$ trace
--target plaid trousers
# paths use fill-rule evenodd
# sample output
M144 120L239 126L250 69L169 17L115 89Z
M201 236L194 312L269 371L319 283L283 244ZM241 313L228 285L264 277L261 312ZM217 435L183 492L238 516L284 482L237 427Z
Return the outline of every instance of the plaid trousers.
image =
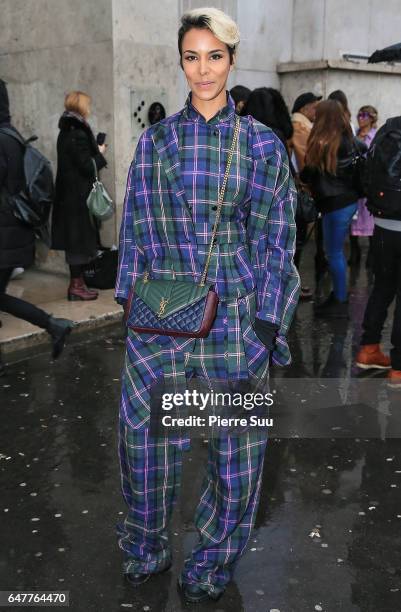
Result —
M152 437L149 428L150 400L153 384L160 376L182 382L189 378L201 378L211 385L215 379L262 381L268 377L269 353L254 333L251 324L254 316L255 298L254 293L229 303L221 302L212 330L207 338L188 341L175 340L173 349L169 337L157 336L144 343L142 338L130 330L128 336L120 415L119 449L122 490L128 509L125 521L118 526L119 545L125 554L124 571L157 572L169 561L168 523L178 492L182 466L182 451L189 447L189 439L179 436L172 440L168 436ZM204 590L216 593L223 590L231 578L236 563L244 551L253 526L258 505L267 435L262 431L256 430L237 435L229 435L226 431L210 437L207 469L195 518L199 541L186 561L182 574L182 581L199 584Z

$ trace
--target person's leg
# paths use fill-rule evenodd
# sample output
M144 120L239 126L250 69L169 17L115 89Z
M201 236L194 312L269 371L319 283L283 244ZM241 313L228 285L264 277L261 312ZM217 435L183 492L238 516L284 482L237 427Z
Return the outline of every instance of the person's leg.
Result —
M304 245L307 233L307 224L303 221L296 219L296 230L297 228L296 236L296 251L294 257L294 263L298 270L299 270L301 260L302 252Z
M361 248L359 244L359 236L357 235L350 235L350 255L348 263L352 266L357 265L360 263L361 257Z
M4 269L0 269L0 295L6 292L6 289L10 279L12 272L13 268L8 268Z
M52 358L55 359L62 353L67 336L71 331L73 327L73 322L67 319L53 317L43 310L30 303L15 297L11 296L6 293L7 286L13 269L0 270L0 310L26 321L45 330L50 334L52 341Z
M391 341L393 347L390 353L392 369L401 372L401 247L399 243L401 240L401 232L392 232L397 235L398 241L396 256L397 261L396 270L396 301L393 322ZM401 377L400 379L400 385L401 383Z
M367 256L365 265L366 269L371 270L374 266L374 260L372 248L372 244L373 236L369 236L369 243Z
M159 572L171 563L171 552L168 540L168 523L179 489L182 464L182 450L171 443L167 437L152 438L149 433L149 428L133 429L120 420L119 452L122 492L128 507L128 513L123 523L118 526L119 538L119 546L125 552L124 573L150 574Z
M81 277L82 275L82 266L80 265L69 265L70 274L70 278L72 279L76 279Z
M296 243L296 251L294 257L294 263L299 272L303 249L304 249L308 232L308 224L298 219L296 222L297 226ZM310 299L312 296L312 292L310 288L302 284L301 280L300 298L301 300Z
M231 578L236 564L243 553L250 536L254 523L259 500L264 458L267 439L264 433L255 431L234 437L226 434L210 438L207 472L202 488L201 496L195 517L195 522L199 536L199 541L186 561L181 577L182 583L196 585L214 597L222 593Z
M7 285L12 273L12 269L0 270L0 310L9 313L16 317L27 321L36 326L47 329L49 318L49 314L30 303L15 297L6 294Z
M382 331L387 315L388 309L396 294L397 286L397 263L396 254L394 250L395 244L395 238L398 238L398 232L394 232L375 226L372 242L372 254L374 265L374 284L367 305L362 326L363 328L363 334L361 340L361 345L371 345L380 343Z
M88 288L85 283L83 275L84 267L82 264L69 264L70 274L70 284L68 290L67 297L69 301L88 301L97 299L98 295L98 291Z
M315 260L315 277L316 285L318 286L323 276L327 269L327 260L323 244L323 235L322 218L318 218L315 224L315 243L316 247Z
M346 261L344 253L344 244L349 231L352 218L357 206L356 204L352 204L344 208L328 213L323 216L323 237L325 249L329 264L332 280L334 297L340 302L345 302L347 299L347 270Z

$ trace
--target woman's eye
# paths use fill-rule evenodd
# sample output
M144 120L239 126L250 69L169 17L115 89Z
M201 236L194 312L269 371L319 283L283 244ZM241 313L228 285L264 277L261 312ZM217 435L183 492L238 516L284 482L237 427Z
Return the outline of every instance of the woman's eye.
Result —
M192 55L191 56L187 55L184 59L187 61L192 61L196 59L196 56Z
M211 59L216 60L218 60L222 58L223 56L220 54L213 54L211 57Z

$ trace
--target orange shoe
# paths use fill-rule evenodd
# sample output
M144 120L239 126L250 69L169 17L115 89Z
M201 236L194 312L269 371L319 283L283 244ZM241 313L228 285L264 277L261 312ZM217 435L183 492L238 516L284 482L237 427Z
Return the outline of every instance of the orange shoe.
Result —
M359 368L364 369L391 369L391 363L390 358L383 353L381 349L379 344L372 344L368 345L362 345L356 357L356 364Z
M387 377L388 385L392 388L400 388L401 390L401 370L397 370L391 369L388 374Z

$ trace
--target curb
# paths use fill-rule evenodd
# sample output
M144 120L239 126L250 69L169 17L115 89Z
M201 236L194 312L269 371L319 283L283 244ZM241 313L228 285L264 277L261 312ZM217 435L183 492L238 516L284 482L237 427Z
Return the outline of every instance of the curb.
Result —
M6 340L0 343L0 346L3 356L7 355L28 349L50 345L49 335L45 330L39 329L32 332L26 333ZM99 329L114 325L122 320L122 312L120 307L118 310L103 314L95 317L95 316L76 322L73 329L73 335L79 334L99 328Z

